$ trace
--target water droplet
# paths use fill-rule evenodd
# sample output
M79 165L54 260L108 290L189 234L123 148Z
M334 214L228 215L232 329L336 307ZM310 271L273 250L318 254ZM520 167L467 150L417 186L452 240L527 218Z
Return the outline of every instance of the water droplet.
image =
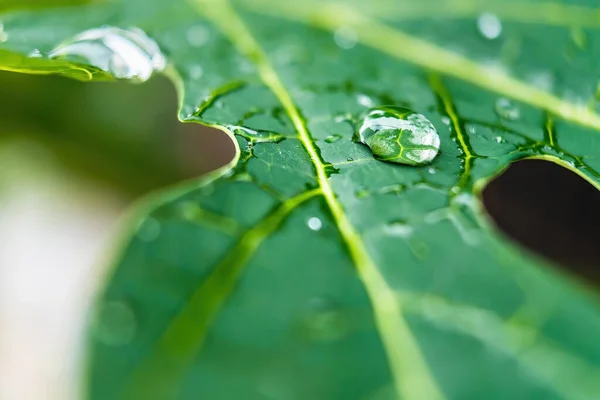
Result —
M451 193L456 194L460 193L461 190L459 186L454 186L450 189Z
M501 136L497 136L493 139L495 139L496 143L500 143L504 142L504 140Z
M196 47L200 47L204 45L208 42L209 38L209 31L205 26L201 25L194 25L187 29L186 36L187 40L191 46Z
M347 157L346 161L347 160L349 162L351 162L355 160L351 157Z
M401 221L393 221L389 223L384 227L384 232L389 235L392 236L404 237L405 238L410 236L413 232L413 227Z
M372 99L368 96L364 94L359 94L357 97L357 102L361 105L365 107L373 107L375 104Z
M369 147L376 158L385 161L416 166L430 163L438 154L440 146L440 139L434 127L426 117L407 108L392 106L372 108L363 118L358 129L358 139Z
M428 169L428 173L432 175L436 174L437 172L438 171L434 168L432 167Z
M307 224L310 229L314 231L319 231L322 227L322 222L319 218L315 217L310 217L307 223Z
M8 40L8 36L6 32L4 31L4 27L3 23L0 23L0 43L6 42Z
M496 113L502 118L509 120L517 120L520 116L520 110L517 105L507 98L502 97L497 100L495 106Z
M342 136L338 134L334 134L325 138L325 142L328 143L333 143L337 141L342 138Z
M139 239L145 242L151 242L157 239L160 233L161 229L160 223L154 218L149 217L141 223L138 228L136 234Z
M476 132L476 127L472 125L468 125L466 129L469 134L475 134Z
M226 127L235 134L243 137L248 140L252 143L273 142L278 142L284 139L284 137L278 133L264 130L254 130L246 127L240 126L233 126L231 125Z
M355 47L358 38L356 32L351 28L346 26L342 26L334 31L334 40L337 45L341 48L347 50Z
M42 55L39 49L35 49L28 53L28 57L31 58L41 58L42 56Z
M441 118L441 122L446 125L450 125L451 121L449 117L445 116L442 116Z
M204 72L203 68L199 65L192 65L189 70L189 74L190 78L195 79L195 80L201 78Z
M93 332L95 337L104 344L112 346L118 346L127 344L134 338L137 328L137 324L135 316L130 306L122 301L108 301L99 308L97 319L93 323Z
M90 65L109 73L120 79L132 79L143 81L149 79L153 72L163 70L166 65L166 60L155 41L151 39L140 29L134 28L126 30L114 27L107 26L99 28L91 29L79 34L69 41L59 45L49 54L49 58L58 58Z
M479 31L485 38L490 39L495 39L499 37L502 31L502 26L501 22L497 16L493 14L489 13L483 13L478 17L477 22L477 26Z
M308 313L304 313L302 321L302 327L304 331L311 340L322 341L332 341L341 339L348 334L350 327L346 317L335 303L328 299L320 297L310 299Z

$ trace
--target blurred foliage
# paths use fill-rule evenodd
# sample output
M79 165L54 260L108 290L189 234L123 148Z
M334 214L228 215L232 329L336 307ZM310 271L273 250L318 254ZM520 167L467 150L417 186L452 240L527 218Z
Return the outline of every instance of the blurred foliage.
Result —
M156 78L145 84L133 85L119 82L86 84L76 81L58 77L44 77L2 72L0 76L0 106L4 112L0 129L0 144L13 140L25 138L39 142L52 151L59 161L75 172L134 196L171 183L207 172L227 162L233 156L233 147L228 138L219 131L207 129L194 124L182 124L176 120L176 96L172 84L164 78Z

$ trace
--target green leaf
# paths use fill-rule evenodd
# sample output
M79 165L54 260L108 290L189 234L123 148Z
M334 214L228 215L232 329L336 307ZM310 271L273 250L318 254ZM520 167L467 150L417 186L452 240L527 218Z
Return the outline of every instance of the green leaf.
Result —
M180 120L205 124L227 131L238 146L237 156L228 166L208 176L164 191L140 205L103 295L92 333L88 392L93 399L207 398L212 399L479 399L483 398L592 399L600 397L600 308L595 295L504 238L490 223L480 200L481 189L513 161L525 158L554 160L600 188L600 119L597 94L600 44L600 13L593 0L558 3L497 1L377 1L179 0L125 0L94 5L4 14L0 68L31 73L58 73L81 79L112 79L106 71L66 60L51 60L45 56L83 31L105 25L128 29L136 26L157 42L168 63L166 71L180 90ZM397 105L422 113L434 124L441 138L441 152L430 166L414 167L377 161L366 146L352 140L355 128L347 122L373 105Z

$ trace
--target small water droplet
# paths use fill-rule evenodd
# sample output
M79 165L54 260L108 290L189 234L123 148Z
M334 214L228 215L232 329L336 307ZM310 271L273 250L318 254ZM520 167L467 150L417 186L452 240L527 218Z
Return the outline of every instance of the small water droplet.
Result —
M342 26L334 31L334 40L337 45L341 48L346 50L351 49L356 45L358 38L355 30L351 28L346 26Z
M480 33L487 39L493 40L499 37L502 31L502 26L501 22L497 16L491 13L483 13L478 17L477 22L477 26Z
M187 40L191 46L196 47L200 47L204 45L208 42L209 38L209 30L205 26L201 25L194 25L189 28L186 32L186 36Z
M199 65L192 65L189 70L189 77L195 80L201 78L204 72L203 68Z
M507 98L502 97L497 100L495 106L496 113L502 118L509 120L517 120L520 116L520 110L517 105Z
M430 163L438 154L440 147L440 139L434 127L426 117L407 108L392 106L372 108L363 118L358 129L358 140L369 147L376 158L385 161L416 166Z
M59 45L49 54L49 58L58 58L90 65L109 73L119 79L132 79L143 81L149 79L153 72L163 70L166 65L166 60L155 41L149 38L142 30L135 28L126 30L115 27L106 26L100 28L90 29L79 34L72 39Z
M392 236L396 236L405 238L410 236L413 232L413 227L401 221L393 221L389 223L384 227L384 232L388 235Z
M454 194L456 194L460 193L461 190L459 186L454 186L451 188L451 192Z
M96 338L103 343L110 346L122 346L132 341L135 335L137 327L136 319L134 313L129 305L121 301L108 301L101 305L96 319L93 325L93 333Z
M309 308L308 312L304 314L301 323L303 330L311 340L320 341L333 341L341 339L349 333L349 322L338 306L331 300L321 297L317 297L309 300Z
M472 125L468 125L466 129L469 134L475 134L476 132L476 127Z
M501 136L497 136L493 139L495 139L496 143L500 143L504 142L504 140Z
M349 162L351 162L355 160L351 157L347 157L346 161L347 160Z
M39 49L35 49L28 53L28 57L31 58L41 58L42 56L42 55Z
M342 136L338 134L334 134L325 138L325 142L328 143L333 143L341 139L342 137Z
M160 234L161 228L160 224L155 218L149 217L141 223L138 228L136 234L139 239L145 242L151 242L157 239Z
M4 27L3 23L0 23L0 43L3 43L7 41L8 39L8 34L4 31Z
M311 217L307 222L308 227L312 230L315 231L319 231L322 227L322 222L319 218L315 217Z
M450 125L451 121L449 117L445 116L442 116L441 118L441 122L446 125Z
M375 104L372 99L368 96L364 94L361 94L357 95L357 103L365 107L373 107Z
M438 171L434 168L432 167L428 169L428 173L432 175L436 174L437 172Z

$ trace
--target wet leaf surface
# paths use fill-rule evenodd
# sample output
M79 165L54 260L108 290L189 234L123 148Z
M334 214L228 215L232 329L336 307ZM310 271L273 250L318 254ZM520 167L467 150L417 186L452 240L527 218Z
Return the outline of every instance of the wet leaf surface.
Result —
M472 399L489 398L591 399L599 397L600 313L597 299L586 289L504 238L491 224L479 199L482 188L516 159L545 158L572 170L599 188L600 119L597 94L600 44L600 14L593 1L558 3L498 1L395 2L238 0L231 2L202 0L126 1L40 11L11 12L0 17L0 69L33 73L57 73L84 80L132 76L118 71L162 71L173 79L181 94L180 120L222 128L237 142L238 154L230 165L210 175L164 191L140 206L106 287L92 335L89 389L91 399L156 398ZM403 106L427 117L440 136L440 154L427 166L408 166L376 160L367 146L356 142L353 121L374 106ZM81 35L104 25L136 33L115 40ZM53 60L57 47L76 41L82 48ZM165 57L168 66L153 64L154 56ZM101 62L89 51L102 51Z

